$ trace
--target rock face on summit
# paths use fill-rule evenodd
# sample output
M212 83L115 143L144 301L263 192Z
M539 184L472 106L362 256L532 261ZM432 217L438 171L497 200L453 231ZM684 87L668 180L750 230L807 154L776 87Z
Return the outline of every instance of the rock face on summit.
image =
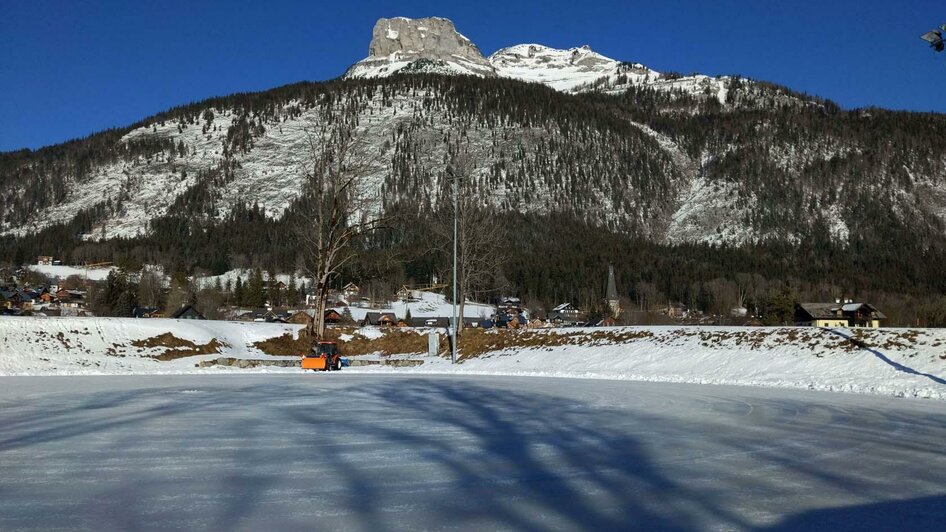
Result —
M478 49L470 40L458 33L450 20L437 17L414 19L398 17L390 19L382 18L375 24L369 49L369 57L357 63L346 73L346 77L374 77L388 75L398 70L494 76L494 69Z
M374 27L369 52L371 57L385 57L397 52L403 59L422 58L449 61L460 59L486 64L486 60L474 44L456 31L454 24L448 19L434 17L414 20L405 18L379 19Z

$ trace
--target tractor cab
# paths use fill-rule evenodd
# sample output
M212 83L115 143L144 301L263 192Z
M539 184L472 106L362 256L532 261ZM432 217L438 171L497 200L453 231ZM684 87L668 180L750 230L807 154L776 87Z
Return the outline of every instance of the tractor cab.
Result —
M305 354L302 360L302 368L317 371L323 371L340 370L342 366L342 361L337 343L335 342L322 341L313 347L312 351Z

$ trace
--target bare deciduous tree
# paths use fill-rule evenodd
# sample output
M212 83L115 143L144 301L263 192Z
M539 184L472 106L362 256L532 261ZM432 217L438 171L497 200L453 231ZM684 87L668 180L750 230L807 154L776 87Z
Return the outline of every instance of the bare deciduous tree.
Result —
M371 153L371 148L358 138L354 124L356 114L349 109L344 109L333 117L335 125L319 134L307 131L307 150L303 163L304 188L300 202L303 207L304 219L297 227L303 260L303 271L314 281L315 315L307 328L307 334L316 339L323 338L325 328L324 315L330 283L356 256L358 246L368 234L382 227L386 221L380 196L380 185L370 182L370 178L379 174L384 169L380 162L381 152Z
M448 147L448 160L445 173L448 194L452 194L454 182L458 187L458 199L456 205L457 227L457 284L459 312L457 327L458 332L462 331L465 302L476 294L483 294L495 288L495 278L502 265L503 257L498 244L499 229L490 223L490 210L485 200L477 196L473 175L475 167L473 156L462 144L457 143ZM452 256L454 210L445 208L441 223L435 226L446 251Z
M139 304L145 307L160 307L163 296L163 281L159 275L154 271L149 269L143 269L140 275L138 285L138 298Z

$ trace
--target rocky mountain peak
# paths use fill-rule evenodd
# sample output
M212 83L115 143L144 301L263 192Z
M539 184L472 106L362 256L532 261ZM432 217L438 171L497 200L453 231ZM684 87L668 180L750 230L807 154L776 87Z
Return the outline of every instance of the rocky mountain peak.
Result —
M495 75L494 69L474 44L458 32L450 20L438 17L415 19L398 17L378 19L373 29L368 57L356 64L346 73L346 77L383 77L402 70L410 72L429 72L491 76Z
M369 48L369 56L377 58L388 57L395 53L402 58L407 59L412 57L436 60L452 60L460 58L475 62L485 62L485 58L471 41L459 33L452 22L446 18L433 17L418 19L410 19L402 17L388 19L384 18L377 20L372 33L372 38Z

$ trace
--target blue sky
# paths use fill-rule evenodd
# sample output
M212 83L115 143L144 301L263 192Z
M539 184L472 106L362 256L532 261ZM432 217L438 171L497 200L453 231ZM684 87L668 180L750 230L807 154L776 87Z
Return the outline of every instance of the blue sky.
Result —
M946 54L933 54L917 36L946 20L946 7L941 0L723 1L686 0L605 2L482 0L476 2L304 1L213 2L189 1L8 1L0 9L0 151L52 144L133 122L176 105L235 92L263 90L295 81L332 79L366 54L374 21L381 16L446 16L487 55L503 46L534 42L562 48L585 44L615 59L640 62L658 70L741 75L780 83L792 88L830 98L847 108L874 105L888 108L946 112Z

